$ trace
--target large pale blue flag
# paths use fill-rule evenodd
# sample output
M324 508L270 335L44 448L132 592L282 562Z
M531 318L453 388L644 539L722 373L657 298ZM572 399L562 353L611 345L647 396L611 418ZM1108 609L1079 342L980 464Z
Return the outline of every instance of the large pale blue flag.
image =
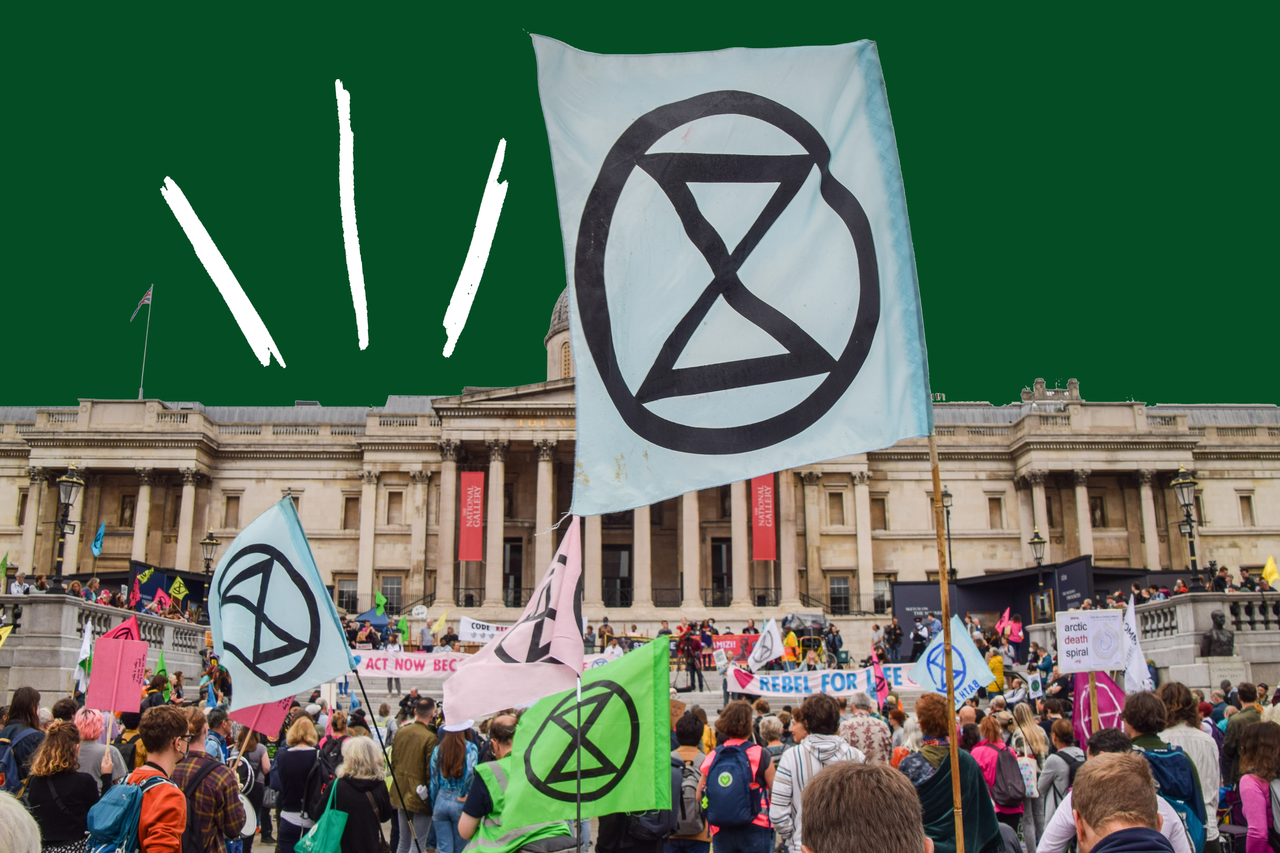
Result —
M234 540L214 573L209 594L209 608L214 650L232 678L233 710L276 701L311 689L356 667L333 604L323 583L291 498L286 497L254 520Z
M592 515L644 505L690 491L841 456L878 449L933 430L922 316L901 172L875 43L658 55L596 55L535 35L539 87L550 144L570 291L571 338L576 372L577 440L573 513Z
M956 708L976 694L979 689L994 683L995 677L987 665L983 656L970 637L968 631L956 615L951 616L952 668ZM943 633L939 632L931 641L918 661L908 673L909 679L925 688L946 695L946 664Z

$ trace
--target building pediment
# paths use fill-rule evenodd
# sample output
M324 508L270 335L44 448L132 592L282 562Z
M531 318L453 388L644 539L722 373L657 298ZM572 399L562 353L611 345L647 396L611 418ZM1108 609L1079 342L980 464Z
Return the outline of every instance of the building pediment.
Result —
M497 417L502 418L540 418L544 417L573 418L575 409L574 379L569 378L506 388L482 388L468 389L458 396L434 398L433 405L437 414L444 421L455 418Z

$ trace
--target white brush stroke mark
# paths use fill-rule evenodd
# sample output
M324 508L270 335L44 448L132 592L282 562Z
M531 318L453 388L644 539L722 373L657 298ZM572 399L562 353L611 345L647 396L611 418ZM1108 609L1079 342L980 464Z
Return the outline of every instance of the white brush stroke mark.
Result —
M354 195L354 162L353 151L354 137L350 123L350 95L340 80L335 80L340 132L339 176L340 206L347 266L357 326L359 350L365 350L368 345L368 319L364 276L358 236Z
M500 139L482 199L469 250L443 321L447 334L447 340L443 350L444 357L450 357L467 321L477 289L484 272L508 187L508 181L497 182L505 154L505 139Z
M180 188L171 178L165 177L161 193L192 245L199 259L225 300L241 330L261 364L267 366L273 354L282 368L286 365L269 332L241 286Z

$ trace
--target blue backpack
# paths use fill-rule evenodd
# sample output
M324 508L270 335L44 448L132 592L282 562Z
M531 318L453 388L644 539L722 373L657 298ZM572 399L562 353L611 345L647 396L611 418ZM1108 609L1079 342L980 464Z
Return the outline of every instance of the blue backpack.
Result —
M137 853L139 849L138 829L143 798L147 791L159 784L174 784L167 778L156 774L143 780L138 784L123 782L112 786L89 811L87 817L88 838L87 853Z
M22 732L12 739L0 739L0 790L16 795L22 790L23 784L20 778L20 769L12 748L31 735L37 734L38 730L29 728Z
M703 803L708 823L717 827L749 825L761 811L762 792L750 790L754 775L747 752L747 743L730 746L725 745L718 748L707 775ZM761 770L765 763L762 759Z
M1156 783L1158 793L1177 813L1187 832L1193 851L1203 851L1206 839L1206 812L1203 800L1196 795L1196 781L1192 763L1180 747L1174 746L1168 749L1140 750L1147 760Z

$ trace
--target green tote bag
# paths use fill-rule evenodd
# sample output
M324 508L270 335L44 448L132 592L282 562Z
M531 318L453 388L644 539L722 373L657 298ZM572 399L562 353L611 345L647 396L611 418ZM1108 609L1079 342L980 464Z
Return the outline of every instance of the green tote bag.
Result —
M334 780L326 808L318 821L295 845L295 850L299 853L340 853L341 841L348 819L348 814L334 808L334 802L338 780Z

